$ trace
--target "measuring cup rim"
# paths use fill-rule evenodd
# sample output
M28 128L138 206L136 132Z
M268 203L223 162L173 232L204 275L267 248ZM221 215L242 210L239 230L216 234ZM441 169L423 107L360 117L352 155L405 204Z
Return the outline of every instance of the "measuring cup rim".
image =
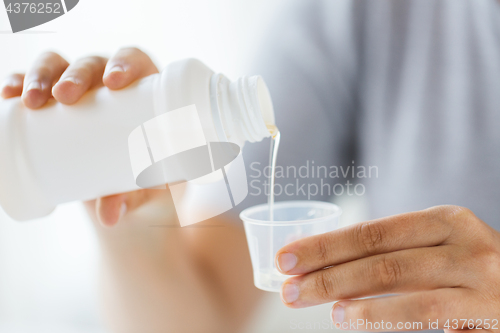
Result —
M312 224L327 219L339 217L342 213L341 207L329 202L317 201L298 200L296 201L282 201L274 203L276 209L277 207L282 208L288 206L307 206L311 208L327 208L333 211L331 214L317 218L288 221L269 221L250 218L248 216L263 210L267 210L268 204L262 204L248 208L242 211L239 216L244 223L248 223L256 225L279 226L283 226L301 224Z

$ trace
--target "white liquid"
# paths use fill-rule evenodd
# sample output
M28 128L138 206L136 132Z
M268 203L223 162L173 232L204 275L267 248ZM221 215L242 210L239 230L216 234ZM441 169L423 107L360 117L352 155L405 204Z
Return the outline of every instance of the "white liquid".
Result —
M269 220L272 221L274 220L274 197L276 162L277 156L280 140L280 132L276 126L267 126L272 135L271 139L270 150L270 155L269 160L271 172L270 174L268 198ZM273 229L271 228L269 240L269 244L274 244L273 239ZM270 258L270 262L274 262L274 248L270 252L271 256ZM276 281L271 281L268 285L280 285L280 283ZM273 273L268 273L270 278L277 276ZM273 263L273 270L277 271Z
M275 180L276 162L277 156L280 140L280 132L276 126L268 126L268 128L272 134L270 149L270 155L269 160L271 172L270 176L269 185L268 199L269 215L269 220L272 221L274 220L274 196Z
M255 283L258 288L269 291L274 292L279 291L283 283L289 276L281 274L275 267L271 269L261 269L256 279L255 278Z

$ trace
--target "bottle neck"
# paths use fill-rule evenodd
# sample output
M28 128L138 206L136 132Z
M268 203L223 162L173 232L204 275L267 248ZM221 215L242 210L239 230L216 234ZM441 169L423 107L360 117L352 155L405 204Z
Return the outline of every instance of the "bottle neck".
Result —
M221 74L214 74L211 79L210 88L210 95L212 112L215 126L220 140L232 142L242 146L245 141L254 142L260 141L266 137L270 137L275 129L275 123L273 105L268 89L264 81L260 76L242 77L234 82L229 81L226 77Z

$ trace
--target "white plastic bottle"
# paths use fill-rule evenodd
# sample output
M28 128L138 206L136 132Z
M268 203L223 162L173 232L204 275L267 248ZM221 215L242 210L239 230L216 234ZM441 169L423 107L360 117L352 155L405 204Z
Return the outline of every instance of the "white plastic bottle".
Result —
M48 215L58 204L78 200L88 200L103 196L139 189L134 178L130 159L128 138L133 131L151 119L170 111L190 106L195 106L206 140L210 142L233 142L240 146L246 141L254 142L270 136L267 126L275 124L272 103L267 87L260 76L243 77L232 83L221 74L216 74L195 58L173 62L160 73L142 79L122 90L112 91L106 88L101 88L90 91L75 105L67 106L51 100L43 109L34 111L27 109L18 98L0 101L0 205L15 220L27 220Z

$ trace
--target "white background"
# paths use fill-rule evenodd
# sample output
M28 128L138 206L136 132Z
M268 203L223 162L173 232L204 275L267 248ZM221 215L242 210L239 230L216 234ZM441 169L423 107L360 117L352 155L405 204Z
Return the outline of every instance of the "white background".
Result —
M69 62L86 55L95 54L109 56L121 46L137 46L150 53L160 68L173 60L188 57L197 57L215 70L224 73L231 78L246 74L259 74L245 72L245 64L255 49L256 43L265 31L266 23L275 15L279 15L279 8L285 0L220 0L144 1L122 0L82 0L73 10L53 21L18 34L11 34L6 12L0 7L0 78L12 72L24 72L39 53L48 50L60 52ZM12 333L21 332L66 332L104 332L100 326L96 287L98 264L98 247L92 228L79 204L74 203L59 207L53 215L43 219L22 223L14 222L0 212L0 331ZM284 318L313 322L328 319L329 306L301 311L288 309L281 305L277 294L270 294L268 304L263 306L253 325L255 330L261 332L289 332L288 327L283 327Z
M243 59L252 48L265 28L265 24L283 1L277 0L213 0L209 1L199 0L166 1L154 0L139 1L127 0L81 0L77 6L65 15L45 24L17 34L11 34L6 11L1 8L0 13L1 48L0 61L0 77L14 71L23 71L32 60L41 52L49 49L59 52L70 60L91 54L110 55L121 46L139 46L152 55L157 64L161 67L173 60L188 57L197 57L216 71L222 72L231 77L242 74Z

